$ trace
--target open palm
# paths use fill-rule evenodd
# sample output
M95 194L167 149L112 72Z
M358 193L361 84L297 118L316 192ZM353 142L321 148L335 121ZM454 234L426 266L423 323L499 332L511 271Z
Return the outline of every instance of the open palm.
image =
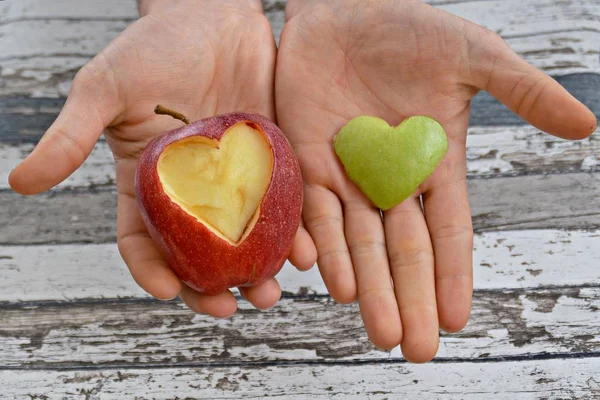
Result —
M316 245L320 271L332 296L339 302L358 301L368 335L376 345L387 349L401 344L404 355L411 361L427 361L437 352L440 326L447 331L459 331L468 321L472 291L472 258L473 232L467 194L465 145L471 99L479 89L487 90L523 118L544 131L571 139L581 138L591 133L596 123L593 114L554 81L522 60L493 32L415 0L393 1L348 1L290 0L287 11L288 20L281 37L276 79L276 101L278 122L291 141L299 158L305 183L304 225L314 242L305 241L304 250L312 253ZM385 213L374 207L347 177L333 150L333 137L347 121L359 115L379 116L394 126L410 115L429 115L440 121L448 133L449 147L446 156L435 172L412 197Z
M168 4L164 10L155 8L131 26L79 72L74 81L66 105L34 151L10 176L10 183L15 190L24 194L33 194L49 189L66 178L83 163L105 128L107 141L115 157L118 195L118 241L121 254L138 284L157 298L168 299L179 295L193 310L219 316L228 316L236 310L236 300L230 292L215 296L204 296L181 284L156 249L145 228L134 198L134 177L138 156L152 138L170 129L181 126L181 122L153 113L154 105L160 103L186 114L190 120L240 110L259 113L274 119L273 84L275 45L270 25L262 13L260 2L252 1L232 1L204 2L200 9L196 1L184 1ZM274 279L253 288L246 288L241 291L255 306L262 308L272 306L280 297L280 288Z

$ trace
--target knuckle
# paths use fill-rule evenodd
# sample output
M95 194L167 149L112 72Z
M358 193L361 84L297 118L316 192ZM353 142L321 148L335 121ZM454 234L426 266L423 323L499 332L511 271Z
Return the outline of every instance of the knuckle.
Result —
M383 286L377 286L365 288L361 288L359 284L358 296L359 300L363 301L368 298L372 301L384 304L386 296L394 296L393 288L391 285Z
M322 228L341 224L342 220L338 217L326 214L318 214L305 219L305 225L311 229L322 229Z
M101 53L78 70L73 80L72 86L72 90L77 90L90 91L102 93L107 93L107 91L113 91L117 86L115 76L107 61L104 53Z
M378 241L367 241L358 243L349 245L349 250L353 257L371 256L376 257L383 253L385 250L385 243Z
M367 211L371 212L377 209L365 198L360 200L344 200L344 208L346 212L362 212Z
M348 251L344 249L333 248L329 249L324 249L318 253L318 264L325 264L329 265L336 264L340 264L343 259L348 256Z
M84 162L87 157L87 153L80 143L70 134L61 128L58 128L53 131L53 135L59 138L56 142L60 147L69 163L74 167L78 167Z
M405 248L389 252L390 267L392 270L396 270L410 268L433 267L434 256L432 248L424 248L418 247L416 248Z
M474 236L473 229L471 225L448 225L446 226L442 226L435 229L432 235L433 239L436 240L453 239L458 238L462 240L472 240Z
M483 39L492 44L496 46L503 47L507 44L503 37L499 34L498 33L486 28L482 27L479 33Z
M73 85L76 86L82 85L87 86L97 78L99 74L98 69L93 60L92 60L79 69L73 80Z
M473 37L477 38L477 42L484 43L490 57L493 58L500 58L506 50L510 50L510 46L506 42L505 40L500 34L482 26L476 24L472 24L471 27L474 28L474 33Z
M543 74L538 75L533 73L526 76L517 84L513 90L512 97L516 98L516 112L521 115L527 115L529 112L536 103L544 91L544 89L549 82Z

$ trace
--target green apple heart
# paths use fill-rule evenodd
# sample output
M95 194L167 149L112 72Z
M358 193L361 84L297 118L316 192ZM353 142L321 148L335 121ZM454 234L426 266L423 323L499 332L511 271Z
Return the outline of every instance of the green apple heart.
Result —
M446 134L440 123L433 119L425 116L414 116L406 119L396 127L392 127L384 120L369 116L360 116L349 121L334 138L334 148L345 169L347 175L360 189L373 204L383 210L389 209L400 203L410 196L433 172L446 153L448 146Z

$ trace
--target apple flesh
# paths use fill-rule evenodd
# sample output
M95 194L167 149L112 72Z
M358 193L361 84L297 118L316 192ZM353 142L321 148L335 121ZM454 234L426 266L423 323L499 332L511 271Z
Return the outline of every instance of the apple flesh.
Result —
M171 268L182 281L201 293L216 294L233 287L257 285L276 275L288 257L299 224L303 197L303 188L299 165L292 148L277 126L261 115L242 113L231 113L201 120L161 135L149 143L138 161L135 184L136 197L142 216L150 235Z
M271 181L273 160L270 146L264 134L242 122L230 128L220 141L203 137L193 137L181 140L168 146L160 155L157 167L159 177L165 191L174 202L187 212L194 216L208 228L213 228L215 234L232 243L238 242L249 225L251 218L256 215L261 201Z

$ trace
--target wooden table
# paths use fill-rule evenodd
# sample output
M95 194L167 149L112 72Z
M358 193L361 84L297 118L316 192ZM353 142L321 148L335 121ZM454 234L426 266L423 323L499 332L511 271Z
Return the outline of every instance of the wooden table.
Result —
M475 229L475 291L472 318L462 333L443 336L438 357L427 365L410 365L403 360L398 349L388 352L376 350L367 340L356 305L337 305L329 298L317 272L299 273L287 264L280 276L285 295L272 311L258 312L242 301L240 312L228 320L216 320L190 312L179 301L157 302L136 286L120 258L115 243L115 193L112 157L102 139L82 169L50 193L25 198L11 192L5 180L10 169L30 151L60 110L74 73L137 17L134 0L7 0L0 5L0 398L45 399L49 398L114 399L193 398L211 399L250 398L344 399L453 398L461 399L600 398L600 142L597 135L579 142L567 142L541 133L524 123L484 93L475 97L468 141L468 178ZM498 31L523 58L549 73L600 115L600 0L428 0L432 4ZM282 28L285 2L273 0L265 2L276 36Z

